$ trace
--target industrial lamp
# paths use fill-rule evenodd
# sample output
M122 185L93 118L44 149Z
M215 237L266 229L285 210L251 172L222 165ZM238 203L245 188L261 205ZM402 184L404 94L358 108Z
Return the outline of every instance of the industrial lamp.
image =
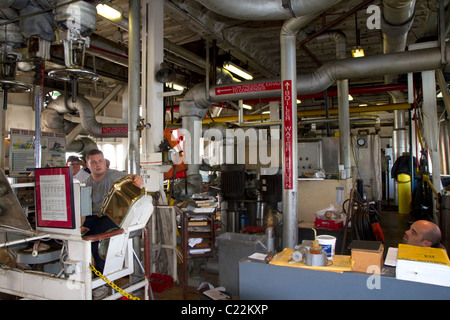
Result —
M122 17L122 12L117 9L105 4L99 4L96 6L97 12L98 14L109 20L114 21L120 20Z
M247 80L252 80L253 78L253 76L245 70L244 70L231 62L224 62L223 67L224 68L229 71Z
M351 50L352 54L352 56L353 58L364 57L364 51L360 46L356 46L358 47L355 47Z

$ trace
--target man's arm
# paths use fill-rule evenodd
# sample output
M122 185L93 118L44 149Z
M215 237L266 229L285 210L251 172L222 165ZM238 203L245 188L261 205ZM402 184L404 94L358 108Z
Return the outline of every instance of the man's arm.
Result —
M140 175L136 174L130 174L132 175L127 175L132 178L133 182L133 184L140 188L142 188L142 187L144 183L143 179Z

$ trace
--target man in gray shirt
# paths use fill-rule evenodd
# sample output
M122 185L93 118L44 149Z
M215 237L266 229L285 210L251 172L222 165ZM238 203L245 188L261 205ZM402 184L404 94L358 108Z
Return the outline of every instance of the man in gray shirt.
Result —
M103 233L118 228L108 216L100 217L97 216L101 208L103 201L113 184L118 180L128 175L123 172L108 168L102 151L95 149L87 152L86 157L87 164L92 174L84 181L87 185L92 187L92 216L86 217L81 231L87 235L94 235ZM92 251L96 265L97 270L102 271L104 261L99 260L97 244L93 242L92 247ZM133 184L140 188L143 184L143 178L135 174L133 175L129 175L133 180Z

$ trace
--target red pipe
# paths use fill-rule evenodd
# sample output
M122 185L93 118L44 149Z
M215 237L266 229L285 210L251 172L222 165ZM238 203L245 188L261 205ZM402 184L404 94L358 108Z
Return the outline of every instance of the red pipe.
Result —
M372 86L362 87L349 88L349 94L355 95L364 94L372 94L376 93L393 91L406 90L408 89L407 85L403 84L384 84L382 85L376 85ZM280 101L281 98L277 97L272 98L256 99L243 100L245 104L254 105L261 103L268 103L272 101ZM319 93L304 95L298 95L297 98L301 100L311 99L316 98L324 98L324 92L317 92ZM337 90L333 89L326 92L329 97L333 97L337 96ZM217 103L213 106L227 108L229 107L226 104L222 103ZM175 111L179 110L179 106L173 106L173 110ZM170 111L172 107L166 107L166 111Z
M403 90L407 90L407 85L399 84L389 84L385 85L380 85L364 87L349 88L349 94L355 94L353 95L364 94L370 94L384 92ZM275 97L274 98L256 99L245 100L244 103L248 104L253 105L260 103L267 103L271 101L280 101L281 98ZM301 100L302 99L306 100L307 99L320 98L324 98L324 92L319 92L319 93L303 95L298 95L297 98ZM333 89L326 92L329 97L337 96L337 90Z

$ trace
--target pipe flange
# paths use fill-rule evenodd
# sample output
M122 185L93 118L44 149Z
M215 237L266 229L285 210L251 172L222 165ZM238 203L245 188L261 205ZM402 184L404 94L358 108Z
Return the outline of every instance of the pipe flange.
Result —
M75 79L79 82L87 82L96 81L100 78L99 77L96 73L86 70L82 69L70 68L66 68L62 69L58 69L50 70L48 73L49 76L57 80L65 81L69 82Z

